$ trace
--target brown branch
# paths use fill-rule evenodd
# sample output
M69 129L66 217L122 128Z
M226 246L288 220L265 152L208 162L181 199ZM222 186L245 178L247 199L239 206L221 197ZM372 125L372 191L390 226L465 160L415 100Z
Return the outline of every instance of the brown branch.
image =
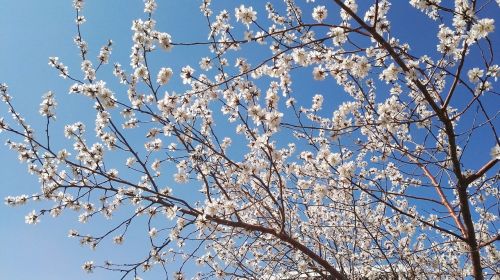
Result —
M477 246L480 248L487 246L495 242L496 241L500 241L500 234L487 241L483 242L482 242Z
M479 178L483 175L489 170L494 167L499 160L497 159L493 159L488 162L475 173L465 178L466 183L469 184L473 182Z
M244 229L251 232L259 232L272 235L276 237L282 241L292 246L292 248L296 249L300 251L309 257L314 261L323 267L330 273L332 277L331 279L347 280L347 277L341 273L336 269L326 260L314 252L306 246L298 241L294 239L282 230L279 231L259 225L254 225L239 221L234 221L228 220L213 216L206 216L207 220L214 222L218 224L229 226L231 227ZM179 211L183 213L195 217L197 217L202 214L198 211L194 211L186 209L180 209Z
M457 214L455 212L453 208L447 199L440 185L437 181L436 179L430 172L426 166L422 164L417 162L419 166L430 180L436 191L441 199L442 204L444 205L460 230L464 237L468 236L467 235L467 232L461 220Z
M257 225L248 224L243 222L237 222L223 219L215 217L208 217L208 219L220 224L244 229L251 231L256 231L272 235L289 244L294 248L297 249L309 257L323 267L330 273L333 279L347 280L347 277L345 276L336 269L327 261L318 255L310 249L303 244L289 236L288 234L281 230L279 232L272 229Z

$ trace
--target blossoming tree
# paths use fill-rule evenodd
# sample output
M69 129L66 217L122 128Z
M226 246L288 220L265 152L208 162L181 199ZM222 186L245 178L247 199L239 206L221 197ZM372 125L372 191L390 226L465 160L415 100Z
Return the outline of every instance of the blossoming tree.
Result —
M50 129L55 119L57 103L53 91L44 95L39 112L47 126L36 132L16 110L6 84L0 86L1 96L13 118L0 118L0 130L12 137L8 144L28 166L29 173L38 176L42 189L37 194L6 197L6 204L14 206L41 199L51 203L26 215L26 223L35 224L45 215L59 216L62 211L78 211L80 223L91 223L99 214L111 220L104 233L88 234L72 229L68 235L93 248L109 239L116 244L126 243L128 230L135 220L146 217L150 251L146 256L131 255L127 264L85 262L83 268L90 273L97 268L117 271L125 277L137 278L156 265L164 268L167 277L205 279L216 277L232 279L286 279L292 277L331 279L433 279L492 278L499 275L498 227L500 138L497 134L499 94L493 89L500 74L495 55L494 19L481 16L486 9L499 9L499 1L457 0L453 3L437 0L409 0L409 4L436 26L436 40L421 54L391 31L391 25L409 22L391 22L391 4L386 0L286 1L258 6L227 4L227 10L213 8L210 0L201 1L201 13L206 17L208 40L196 42L180 42L155 26L155 0L144 0L145 18L134 20L130 68L116 63L112 71L123 87L112 88L98 76L110 59L112 40L102 48L97 60L90 57L84 36L83 0L74 0L78 36L74 39L80 53L82 75L71 72L56 56L48 62L65 79L74 82L68 92L89 97L94 103L95 122L68 123L63 130L67 140L54 139ZM147 62L155 55L164 55L173 48L188 48L195 45L209 48L197 66L185 65L178 74L167 65L158 68ZM333 81L331 92L294 92L294 81L302 80L305 72L315 82ZM168 88L179 77L185 89L177 93ZM192 263L201 265L198 273L185 272ZM337 96L342 102L332 103L330 96ZM478 152L486 145L489 155ZM465 159L475 157L474 165Z

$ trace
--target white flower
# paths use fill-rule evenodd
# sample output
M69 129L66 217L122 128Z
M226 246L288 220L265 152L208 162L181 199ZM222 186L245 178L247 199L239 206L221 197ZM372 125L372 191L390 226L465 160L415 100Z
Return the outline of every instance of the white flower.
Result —
M158 231L157 229L153 227L153 228L150 229L149 234L150 237L153 238L157 236Z
M169 34L165 33L159 33L158 37L158 41L160 45L164 50L169 51L171 50L173 46L171 41L171 37Z
M179 271L180 272L175 272L174 275L174 280L184 280L185 278L183 273Z
M148 70L147 69L144 65L140 65L139 67L135 69L134 75L138 78L147 79L149 74Z
M231 144L232 143L232 139L228 137L225 137L222 142L221 144L221 148L223 149L227 149Z
M151 270L152 267L150 263L146 261L146 263L145 261L142 265L143 271L147 271Z
M307 265L306 261L303 260L299 262L298 265L298 271L301 272L306 272L307 266Z
M132 157L128 157L130 158L127 158L126 163L127 166L130 167L136 162L136 158Z
M50 210L50 212L51 216L54 217L54 218L59 216L62 212L62 211L61 207L56 207Z
M5 204L9 206L16 206L16 198L12 196L8 196L4 198Z
M81 16L78 16L75 20L76 24L79 25L80 25L86 22L86 21L85 17L80 15Z
M78 236L78 232L76 230L72 229L70 231L69 229L68 237L73 238Z
M25 222L28 224L37 224L39 221L39 217L36 213L34 209L33 211L29 213L29 214L25 216Z
M371 67L371 65L366 57L362 56L364 57L357 57L357 59L353 66L351 70L354 76L361 78L363 78L367 76Z
M118 235L120 236L116 236L113 238L113 242L118 245L119 245L123 244L124 238L122 235Z
M451 29L441 24L439 27L439 31L437 35L439 40L439 44L437 46L437 50L441 52L442 53L453 53L456 49L458 46L459 41L460 43L460 36L457 34Z
M494 19L485 18L478 21L478 22L473 25L469 33L468 43L471 43L476 40L486 37L489 33L493 32L495 27L494 24Z
M320 65L320 66L315 67L313 70L313 78L316 80L324 80L326 78L327 74L326 69L322 68L324 67Z
M174 207L169 207L165 209L165 214L168 219L173 220L176 216L178 208L177 206L172 206Z
M247 8L243 5L239 6L241 7L235 9L235 13L236 19L237 21L241 21L243 24L247 25L247 29L251 23L257 19L256 16L257 12L253 11L253 7L249 7Z
M91 273L92 273L95 267L93 261L89 261L85 262L82 266L82 268L86 271L84 272Z
M96 73L91 61L89 60L83 60L81 64L81 69L85 76L85 79L90 80L95 80L96 78ZM58 68L58 67L60 66L55 67Z
M355 0L345 0L344 3L353 13L357 13L358 9L358 5ZM350 19L351 17L345 10L341 9L340 14L342 20L346 21Z
M102 47L99 54L98 58L103 64L107 64L109 62L109 58L111 51L111 46L113 42L110 39L108 43L108 44Z
M323 96L319 94L317 94L313 97L313 101L312 108L314 110L320 110L322 106L323 102Z
M344 28L340 27L334 27L333 29L332 27L327 35L331 36L334 44L335 46L339 46L347 41L347 36L345 32Z
M74 0L73 2L73 6L76 10L80 11L82 9L84 2L84 0Z
M211 59L208 57L204 57L204 59L203 57L199 63L200 67L200 68L206 71L210 70L212 67L211 63Z
M500 77L500 67L497 65L491 65L488 69L486 75L494 78L495 82L499 79L497 78Z
M283 113L276 111L271 111L273 112L268 112L265 117L267 122L268 128L272 131L276 131L278 128L280 124Z
M187 84L190 83L193 76L192 76L195 70L191 67L189 65L184 67L181 70L180 76L181 76L183 84Z
M145 143L145 148L148 152L155 151L159 151L161 149L162 145L162 140L158 138L155 138L154 140Z
M484 71L479 69L480 68L474 68L468 71L468 77L470 82L475 83L479 82L481 77L483 77Z
M304 49L300 48L301 49L294 49L292 53L292 57L297 64L301 66L307 66L308 62L308 55L306 51Z
M78 220L78 221L82 223L86 223L88 220L90 216L88 215L90 214L84 213L83 213L79 215Z
M317 21L318 23L322 23L325 18L327 17L328 13L328 12L325 6L318 6L314 8L312 15L313 19Z
M205 208L204 213L205 214L208 216L213 216L217 214L217 206L219 206L215 203L207 203Z
M342 164L337 169L339 176L342 180L349 180L354 174L354 172L356 168L353 161Z
M173 74L173 72L171 68L161 68L157 76L157 81L160 85L164 85L168 83L171 78Z
M57 102L55 101L54 94L52 91L48 91L43 97L42 103L40 105L39 113L43 116L49 117L53 117L56 115L55 114L54 110L57 105Z
M499 146L498 144L494 146L491 150L490 154L492 158L493 159L500 160L500 144Z
M145 0L144 3L144 12L147 13L153 13L157 7L155 0Z
M328 190L326 186L324 185L319 184L314 187L314 192L318 199L322 199L328 194Z
M5 129L7 128L7 125L5 121L4 122L4 118L0 118L0 133Z
M398 67L396 67L394 63L392 63L380 74L379 78L382 80L386 81L386 83L393 82L391 81L396 81L399 71Z

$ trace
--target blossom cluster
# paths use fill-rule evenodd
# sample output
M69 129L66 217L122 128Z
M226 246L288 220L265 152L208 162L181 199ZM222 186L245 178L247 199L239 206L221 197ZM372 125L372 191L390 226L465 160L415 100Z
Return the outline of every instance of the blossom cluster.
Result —
M2 98L13 117L14 128L2 118L0 128L21 137L21 141L7 143L28 166L28 171L38 177L42 187L38 194L5 197L5 203L14 206L43 198L54 206L29 213L24 221L36 225L43 215L59 216L62 211L76 211L80 223L91 223L98 216L124 219L104 234L82 234L73 229L67 235L94 249L107 239L118 246L129 241L127 230L144 217L151 252L137 261L123 264L85 262L82 267L87 273L99 268L119 271L139 279L138 274L159 266L177 266L181 257L184 263L170 272L174 279L185 279L184 260L205 266L193 279L221 278L241 275L254 279L278 279L311 275L326 279L453 278L497 274L498 206L498 165L500 148L495 126L496 109L483 105L496 99L495 87L500 72L492 54L483 50L495 28L495 19L479 18L478 7L464 0L453 2L409 0L410 5L436 22L437 33L428 56L396 38L391 28L391 4L388 0L372 1L367 8L354 0L332 1L337 5L284 1L284 7L269 2L263 7L240 5L219 11L209 0L203 0L200 9L208 24L208 41L201 43L179 43L158 25L153 16L162 7L153 0L144 0L144 18L132 21L132 44L129 65L114 64L112 71L123 89L101 79L100 70L110 61L112 41L102 47L95 63L87 55L87 45L79 34L75 40L81 54L81 79L72 76L56 56L48 60L63 78L74 80L69 92L93 100L95 119L64 125L64 134L71 147L55 149L49 136L49 119L55 118L57 102L52 91L44 95L39 113L47 119L45 138L36 134L15 109L5 85L1 87ZM154 55L174 56L180 46L207 45L209 49L192 65L153 65L147 60ZM79 32L83 26L83 1L74 1ZM484 145L488 145L489 155L477 154L477 163L471 164L465 159ZM300 88L302 81L326 86ZM245 52L247 47L258 48L259 54ZM119 209L129 216L114 215Z

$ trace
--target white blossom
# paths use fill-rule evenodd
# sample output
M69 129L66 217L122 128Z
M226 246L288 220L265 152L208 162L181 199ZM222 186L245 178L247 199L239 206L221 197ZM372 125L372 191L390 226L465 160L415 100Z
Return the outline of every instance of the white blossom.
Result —
M28 224L37 224L39 221L39 217L34 209L33 211L29 213L29 214L25 216L25 222Z
M157 76L157 81L160 85L164 85L167 84L170 80L173 74L173 72L171 68L161 68Z
M82 266L82 268L85 272L90 273L92 273L93 272L95 267L93 261L86 261Z
M491 154L492 159L495 159L500 160L500 145L498 144L496 144L491 150L490 154Z
M475 83L479 82L482 77L483 77L484 73L484 71L478 68L474 68L468 71L468 77L470 82Z
M314 20L315 20L319 23L322 23L326 18L328 14L328 12L325 6L316 6L313 10L312 16Z
M241 7L235 8L235 16L237 21L240 21L248 27L251 23L257 19L256 14L257 16L257 12L253 10L253 7L246 7L243 5L239 6Z

